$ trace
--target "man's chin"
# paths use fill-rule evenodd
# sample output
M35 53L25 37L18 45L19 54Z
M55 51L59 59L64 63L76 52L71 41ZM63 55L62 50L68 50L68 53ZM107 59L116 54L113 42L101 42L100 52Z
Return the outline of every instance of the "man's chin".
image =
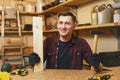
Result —
M64 37L68 35L68 34L67 30L66 32L59 32L60 36L63 36Z
M68 36L65 34L60 34L60 36L64 37Z

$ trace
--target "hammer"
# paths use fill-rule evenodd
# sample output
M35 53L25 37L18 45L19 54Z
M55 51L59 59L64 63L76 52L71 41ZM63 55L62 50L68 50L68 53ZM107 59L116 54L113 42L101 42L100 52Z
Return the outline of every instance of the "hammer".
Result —
M96 30L90 30L90 33L94 35L93 50L93 54L97 54L97 47L98 39L98 35L103 34L103 32ZM95 68L95 71L98 72L100 71L97 66L96 69L94 65L94 68L93 67L92 65L91 70L94 70ZM94 63L96 63L97 60L96 59ZM99 63L98 61L97 63Z
M93 46L93 54L97 53L97 47L98 39L98 35L103 34L103 32L96 30L90 30L90 33L94 35L94 39Z

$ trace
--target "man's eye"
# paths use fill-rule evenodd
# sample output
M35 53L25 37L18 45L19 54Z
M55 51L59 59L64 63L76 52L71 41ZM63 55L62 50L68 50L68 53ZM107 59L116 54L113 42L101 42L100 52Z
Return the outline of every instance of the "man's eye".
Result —
M67 22L64 24L71 25L69 24L71 23Z
M64 22L59 22L59 24L62 24Z

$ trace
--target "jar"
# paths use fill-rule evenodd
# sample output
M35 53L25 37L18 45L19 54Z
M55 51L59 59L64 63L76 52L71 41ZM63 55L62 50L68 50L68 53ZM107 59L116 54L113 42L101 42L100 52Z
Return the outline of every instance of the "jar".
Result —
M35 5L33 4L27 4L25 7L25 11L28 12L35 12Z
M42 6L43 8L44 4L43 0L37 0L36 7L36 12L42 12L43 11Z
M114 12L114 22L120 22L120 9L116 9Z
M91 15L91 23L92 25L97 24L98 24L98 5L95 5L92 10Z

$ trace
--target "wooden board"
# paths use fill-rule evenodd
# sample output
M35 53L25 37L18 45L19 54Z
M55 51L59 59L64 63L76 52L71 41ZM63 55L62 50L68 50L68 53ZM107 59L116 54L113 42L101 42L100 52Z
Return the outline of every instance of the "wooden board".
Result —
M34 67L34 72L43 71L43 37L42 24L42 18L40 17L33 17L33 51L39 55L40 57L40 63L36 64Z

